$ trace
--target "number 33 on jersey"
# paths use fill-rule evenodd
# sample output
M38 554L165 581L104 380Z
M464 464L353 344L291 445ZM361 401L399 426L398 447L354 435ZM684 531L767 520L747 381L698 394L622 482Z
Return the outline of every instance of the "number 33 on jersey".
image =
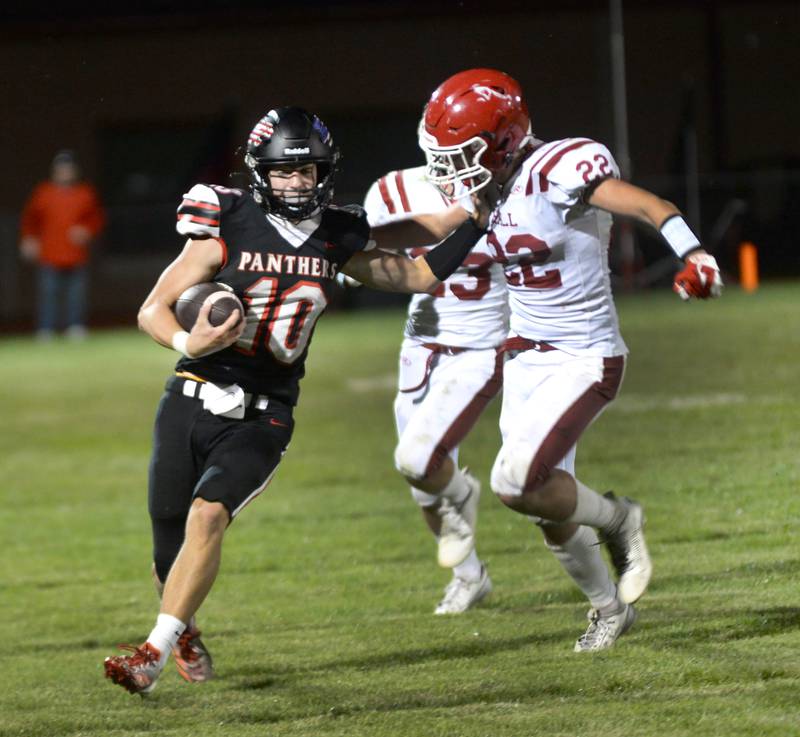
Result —
M236 344L220 352L196 359L182 358L178 365L179 369L197 373L214 382L231 382L230 368L235 366L237 381L245 391L273 396L291 404L297 402L298 384L304 373L304 362L315 324L327 305L327 290L339 269L356 252L369 247L369 226L363 211L356 207L340 208L330 206L319 216L295 224L264 212L249 195L239 190L197 184L186 194L177 212L177 232L192 238L216 238L223 246L223 263L214 278L231 286L246 308L246 327Z

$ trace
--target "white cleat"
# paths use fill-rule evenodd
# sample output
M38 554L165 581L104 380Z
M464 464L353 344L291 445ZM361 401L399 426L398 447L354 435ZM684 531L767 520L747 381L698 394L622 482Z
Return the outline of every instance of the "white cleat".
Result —
M644 538L643 529L645 518L641 505L626 497L616 498L611 491L604 495L626 509L626 517L618 529L612 533L605 531L606 544L618 577L618 591L620 599L627 604L635 603L645 592L652 574L652 564Z
M462 472L469 488L466 498L458 506L448 499L442 499L438 512L442 521L439 535L438 550L438 564L444 568L454 568L466 559L475 546L475 530L477 515L478 503L480 496L480 482L470 474L465 467Z
M601 615L598 609L591 609L588 614L589 625L586 631L576 642L574 648L574 652L594 652L607 649L614 645L617 639L628 631L635 621L636 615L634 607L629 604L625 604L623 609L617 613L606 615Z
M474 581L470 581L454 576L445 589L444 596L434 611L435 615L456 614L463 613L486 597L492 590L492 585L486 567L482 565L480 578Z

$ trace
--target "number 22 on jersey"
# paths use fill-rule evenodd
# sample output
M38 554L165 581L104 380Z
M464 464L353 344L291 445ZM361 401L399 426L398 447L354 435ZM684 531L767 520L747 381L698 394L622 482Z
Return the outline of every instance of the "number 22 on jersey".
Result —
M280 293L277 278L272 277L262 277L244 291L247 315L247 324L235 346L236 350L249 355L255 355L261 343L279 363L290 364L297 360L305 351L315 324L327 305L327 298L320 284L312 281L299 281Z
M487 233L487 241L495 251L496 259L506 268L506 278L508 283L513 286L523 286L533 289L554 289L562 286L561 272L557 269L546 269L543 274L537 275L532 266L545 263L550 257L552 252L546 242L530 234L514 234L502 245L494 232ZM516 262L512 263L508 256L515 256L525 251L529 253L520 256Z

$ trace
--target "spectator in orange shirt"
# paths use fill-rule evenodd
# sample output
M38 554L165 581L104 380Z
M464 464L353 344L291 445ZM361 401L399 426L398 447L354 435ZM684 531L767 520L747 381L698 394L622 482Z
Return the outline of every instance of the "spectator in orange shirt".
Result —
M37 185L25 205L21 218L20 252L23 258L38 265L37 324L37 337L44 339L51 338L60 325L59 315L63 313L67 336L80 339L86 335L87 289L87 266L90 244L104 225L105 218L96 191L92 185L81 180L80 168L73 152L64 150L57 153L52 162L50 179ZM62 294L64 298L63 312L60 308Z

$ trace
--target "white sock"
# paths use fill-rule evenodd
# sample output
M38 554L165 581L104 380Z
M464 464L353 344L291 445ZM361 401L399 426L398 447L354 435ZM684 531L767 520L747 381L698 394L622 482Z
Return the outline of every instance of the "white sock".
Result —
M186 628L186 624L174 617L163 613L158 615L156 625L146 640L159 650L161 654L160 661L162 665L166 662L173 647L176 645L179 638Z
M610 606L617 605L617 591L601 553L596 532L590 527L580 526L575 534L567 542L560 545L553 545L545 539L545 544L553 553L567 573L586 596L594 609L605 609Z
M464 561L453 568L454 575L459 578L471 582L480 580L483 565L478 557L475 549L473 549Z
M577 494L576 507L572 515L565 522L591 526L598 529L616 529L624 519L625 513L619 505L594 491L576 478Z
M469 492L469 487L464 476L458 468L455 468L452 476L445 488L440 492L440 496L449 499L453 504L458 505L464 500Z

